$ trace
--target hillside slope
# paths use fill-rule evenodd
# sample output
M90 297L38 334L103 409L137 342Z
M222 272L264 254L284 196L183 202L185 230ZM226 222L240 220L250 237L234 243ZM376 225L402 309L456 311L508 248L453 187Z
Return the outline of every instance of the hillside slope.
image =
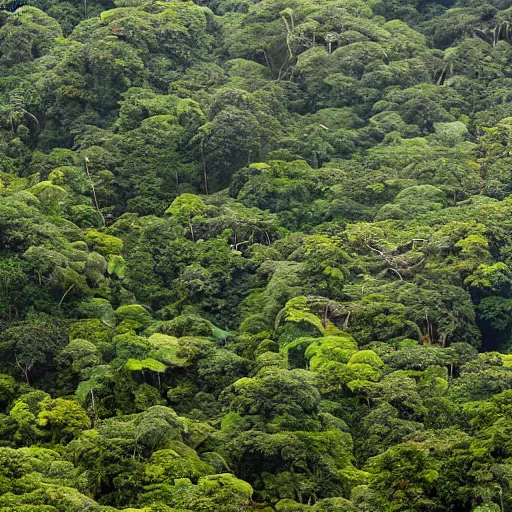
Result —
M512 509L512 8L510 0L419 2L408 0L207 0L201 1L99 0L0 0L0 512L113 512L117 510L167 512L504 512Z

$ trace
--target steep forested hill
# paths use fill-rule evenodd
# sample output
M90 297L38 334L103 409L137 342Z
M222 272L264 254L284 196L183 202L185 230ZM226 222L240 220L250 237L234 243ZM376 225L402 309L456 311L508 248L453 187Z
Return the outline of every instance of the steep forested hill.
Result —
M0 0L0 512L462 512L512 512L512 0L169 0Z

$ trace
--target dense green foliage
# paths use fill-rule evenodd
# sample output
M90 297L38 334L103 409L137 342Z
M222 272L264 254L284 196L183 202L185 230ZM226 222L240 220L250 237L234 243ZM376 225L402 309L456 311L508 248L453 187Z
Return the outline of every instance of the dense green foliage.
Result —
M196 2L176 0L0 0L0 512L308 512L510 512L512 508L512 89L512 7L510 0L200 0Z

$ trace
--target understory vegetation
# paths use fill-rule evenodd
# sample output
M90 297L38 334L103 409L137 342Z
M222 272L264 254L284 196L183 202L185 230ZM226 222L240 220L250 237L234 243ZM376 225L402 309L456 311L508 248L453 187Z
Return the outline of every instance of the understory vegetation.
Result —
M0 0L0 512L512 512L512 5L510 0L196 0Z

